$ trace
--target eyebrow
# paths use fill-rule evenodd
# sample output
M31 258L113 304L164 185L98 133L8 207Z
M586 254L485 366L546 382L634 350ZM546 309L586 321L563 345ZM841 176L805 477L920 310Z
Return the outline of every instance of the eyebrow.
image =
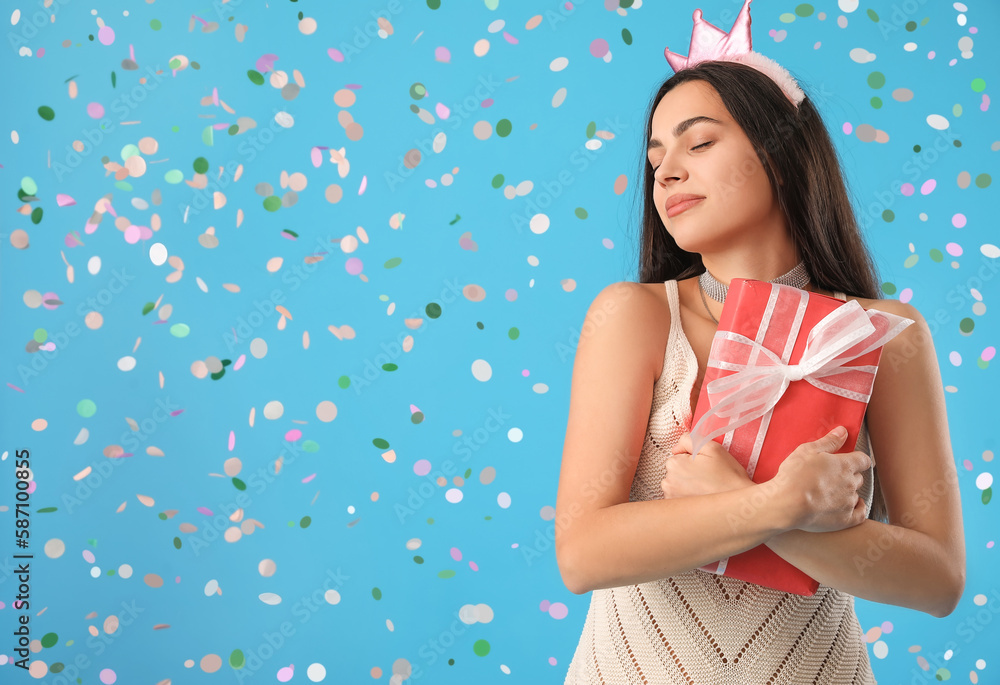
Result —
M711 123L723 126L722 122L707 116L700 115L688 119L677 124L674 129L673 134L675 138L681 135L694 125L700 123ZM664 148L662 142L656 138L651 138L647 146L647 153L654 148Z

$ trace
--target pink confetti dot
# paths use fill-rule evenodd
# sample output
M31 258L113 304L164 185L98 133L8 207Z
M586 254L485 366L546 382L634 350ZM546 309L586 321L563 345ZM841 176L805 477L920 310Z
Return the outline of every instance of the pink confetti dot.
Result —
M471 570L475 572L478 572L479 568L477 564L473 561L469 561L468 563Z
M597 38L592 41L589 48L591 55L597 58L603 58L609 51L609 46L607 41L601 38Z
M986 545L987 549L991 549L994 545L994 541L990 540Z
M450 555L453 560L458 561L462 560L462 554L460 550L453 546L450 550Z
M849 122L845 122L842 127L844 134L849 135L851 134L853 130L853 125Z
M550 605L550 604L549 600L542 600L539 607L540 611L544 612L548 612Z
M450 110L447 106L442 103L438 102L435 106L435 111L439 119L447 119L450 115Z
M934 59L936 56L936 52L932 50L927 54L928 59Z
M57 293L51 291L44 293L43 298L43 305L46 309L50 310L54 310L60 305L48 303L49 300L59 300Z
M518 295L516 289L508 289L504 294L505 299L509 302L513 302L517 300Z
M213 516L213 511L204 506L200 506L195 509L201 514L209 516Z
M448 48L442 46L435 48L435 60L441 62L450 62L451 54Z
M961 213L955 213L952 218L952 223L955 228L962 228L966 226L967 220L966 216Z
M84 549L82 553L83 559L88 563L94 563L95 557L93 553L89 550Z
M560 620L565 618L568 614L568 609L566 605L560 602L557 602L550 605L548 613L553 619Z
M31 480L33 481L30 481L26 491L30 494L34 492L37 486L37 482L35 480Z
M558 663L555 657L549 657L548 662L550 665L554 666Z
M901 194L907 197L912 196L915 191L914 185L908 182L902 185L900 189Z
M278 670L277 677L278 682L287 682L292 679L294 666L290 665L282 668Z
M955 256L960 256L963 254L963 250L959 244L951 242L946 245L946 250L950 255Z
M530 372L528 369L524 369L523 371L522 369L522 377L526 377L530 376Z
M36 54L37 57L40 58L44 56L45 52L45 48L43 47L39 48Z
M99 677L101 682L105 685L111 685L116 682L117 678L115 671L109 668L105 668L100 671Z
M983 350L981 356L983 360L987 362L991 361L994 356L996 351L994 346L989 346Z
M429 473L431 468L431 463L425 459L421 459L414 463L413 469L414 473L419 476L424 476Z
M131 224L125 229L124 236L126 243L133 244L137 243L140 238L140 230L138 226Z
M290 442L294 442L298 440L302 437L302 432L298 429L290 429L285 435L285 439Z
M345 58L343 54L335 48L327 48L328 56L332 59L337 62L343 62Z
M912 299L913 293L912 288L905 288L900 292L899 301L903 303L908 303Z
M235 371L240 369L244 365L246 358L246 354L241 354L237 360L233 365L233 370Z
M345 268L348 274L353 275L357 275L361 273L363 269L363 265L361 260L355 257L350 257L345 264Z
M113 30L110 26L105 25L100 28L98 32L98 39L103 45L108 46L114 42L115 38L115 34Z
M881 624L882 633L886 634L890 634L893 630L893 625L891 621L886 621Z
M930 194L936 187L936 179L927 179L921 186L920 190L921 194L926 195Z
M971 461L972 460L966 459L963 462L963 466L967 471L971 471L973 469L973 465Z
M90 117L94 119L98 119L104 116L105 112L103 105L97 102L92 102L87 105L87 113Z

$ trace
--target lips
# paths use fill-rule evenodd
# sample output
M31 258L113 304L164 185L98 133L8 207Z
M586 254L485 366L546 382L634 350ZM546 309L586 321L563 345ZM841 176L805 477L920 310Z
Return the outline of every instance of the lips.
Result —
M705 199L704 197L701 197L684 200L668 208L666 212L668 217L673 217L683 212L689 208L695 206Z

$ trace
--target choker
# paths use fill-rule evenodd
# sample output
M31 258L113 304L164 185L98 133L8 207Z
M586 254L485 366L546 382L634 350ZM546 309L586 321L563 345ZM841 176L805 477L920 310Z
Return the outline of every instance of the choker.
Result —
M721 283L706 269L704 273L699 276L699 285L702 295L703 302L706 309L714 321L718 324L718 321L711 312L705 299L706 293L716 301L724 304L729 285ZM767 282L780 284L802 289L809 283L810 279L803 259L789 272Z

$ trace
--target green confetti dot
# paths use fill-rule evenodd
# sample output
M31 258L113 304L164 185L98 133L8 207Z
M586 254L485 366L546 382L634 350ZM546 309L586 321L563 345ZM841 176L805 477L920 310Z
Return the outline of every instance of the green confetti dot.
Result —
M427 520L428 525L432 525L436 522L435 521L433 517L429 517Z
M497 174L492 178L491 184L494 189L498 189L501 188L504 182L504 178L503 174Z
M173 184L177 184L183 182L183 174L180 170L174 169L167 171L164 175L164 180L168 183Z
M259 85L263 85L265 81L264 76L260 73L255 70L248 70L247 74L252 83Z
M955 103L952 108L952 112L953 116L957 117L961 116L963 112L963 108L961 104Z
M426 95L426 88L421 82L417 82L410 86L409 95L415 100L423 99Z
M985 80L982 78L974 78L971 83L971 89L975 92L982 92L985 90L986 86Z
M25 194L31 196L35 196L37 192L38 188L36 182L30 177L26 176L21 179L21 188Z
M895 216L893 211L889 209L885 209L882 214L882 218L885 222L890 223L893 221Z
M77 411L80 416L84 418L92 417L97 412L97 406L95 402L89 399L83 399L78 402L77 407Z
M312 440L305 440L302 445L303 451L310 453L315 453L319 451L319 445L316 441Z
M151 19L150 24L151 30L158 31L162 28L162 24L160 20L156 19Z
M989 487L982 491L982 503L985 505L989 503L991 499L992 495L992 489L993 488Z
M911 20L905 24L905 29L909 32L915 31L917 27L917 26L916 22Z
M990 362L983 360L981 356L977 361L977 365L980 369L984 370L988 368Z
M943 253L935 248L930 250L929 255L934 262L939 263L944 260Z
M874 22L879 22L879 15L872 9L868 9L867 12L867 16Z
M176 133L177 132L180 130L178 125L174 125L171 127L171 131Z
M342 389L347 389L350 385L350 377L346 375L343 375L338 378L338 386Z
M919 255L913 254L908 256L904 262L904 267L909 268L913 267L919 260Z
M587 139L593 138L596 133L596 122L592 121L588 123L585 132Z
M814 12L814 7L810 4L804 3L799 5L795 8L795 12L798 16L802 17L806 17L811 16Z
M574 212L576 217L580 219L585 219L589 217L587 210L581 207L577 207Z
M236 477L232 477L232 483L237 489L242 491L246 489L246 484L240 479Z
M420 556L418 555L413 557L414 562L418 564L422 564L424 563L424 559Z
M58 640L57 633L51 632L42 636L41 643L42 647L47 648L51 647L57 644Z
M300 521L300 527L304 528L308 528L311 523L311 517L309 516L303 516Z
M512 129L512 123L507 119L505 118L498 121L496 125L496 132L498 136L502 137L506 137L511 133Z
M40 207L36 207L32 212L30 217L32 222L37 225L41 222L43 214L43 209Z
M485 326L481 321L477 321L476 324L477 329L482 330L486 329L485 328Z
M627 45L632 45L633 40L631 32L627 28L623 28L621 33L623 42Z
M158 518L159 518L162 520L167 520L168 516L164 513L162 512L158 514Z
M235 124L232 124L227 130L228 134L232 136L234 136L239 133L239 125Z
M182 64L181 60L177 58L171 58L168 62L168 67L173 70L179 69Z
M437 574L439 578L446 579L454 577L457 573L451 569L446 569L441 571Z
M194 171L200 174L204 174L208 171L209 167L209 163L207 159L203 157L199 157L194 160L193 165Z
M40 106L37 110L41 118L47 121L52 121L55 115L54 111L51 107L45 106Z
M633 4L633 0L620 0L620 7L626 9L632 7Z
M45 342L48 336L46 329L42 328L34 330L33 338L35 341L41 344Z
M490 645L488 641L484 639L480 639L475 642L473 646L473 652L478 656L485 656L489 653L490 649Z
M990 174L986 173L982 173L976 176L975 182L976 186L980 188L985 188L991 185L992 180Z
M398 365L391 363L386 363L381 366L382 370L389 372L398 370Z
M411 423L416 425L421 423L424 419L424 414L418 410L411 415Z
M50 666L49 671L52 673L60 673L65 669L65 665L61 662L55 662Z
M141 152L137 146L133 144L128 144L123 146L120 155L123 161L127 161L130 157L135 156L140 154Z
M245 664L245 658L243 653L240 649L236 649L229 655L229 663L232 668L237 669L243 668Z
M951 675L950 671L943 667L938 669L935 673L935 678L939 681L946 681L950 679Z
M380 449L388 449L390 445L389 442L382 438L376 438L372 441L374 446Z
M57 507L44 507L37 510L37 513L52 513L57 511Z
M425 307L425 311L428 317L434 319L441 317L442 310L441 306L433 301Z
M885 84L886 80L884 74L878 71L875 71L868 75L867 82L871 88L876 89L882 88Z
M783 23L791 23L795 21L796 17L793 13L786 12L779 15L778 20Z
M372 588L372 595L375 600L379 600L382 598L382 594L381 590L377 587Z
M183 323L178 323L172 325L169 330L172 335L179 338L183 338L190 334L190 329L188 325Z
M427 0L427 5L429 9L434 10L439 9L441 4L439 0Z
M881 109L883 105L882 99L876 96L871 98L870 103L873 109Z
M182 545L181 539L180 538L175 536L173 539L173 546L177 549L181 549Z
M108 569L106 573L107 576L111 576L115 575L115 569Z
M402 261L402 257L395 257L388 260L384 263L384 268L389 269L395 268L400 265Z
M519 337L519 329L515 327L509 328L508 335L509 339L513 340L517 340Z
M896 293L897 289L896 284L889 282L884 282L881 287L883 293L888 295L892 295Z
M959 324L960 331L965 334L968 334L972 332L975 326L975 322L972 318L966 317L961 320Z
M277 211L281 206L281 198L275 195L273 195L264 199L263 204L264 208L268 211L273 212Z

